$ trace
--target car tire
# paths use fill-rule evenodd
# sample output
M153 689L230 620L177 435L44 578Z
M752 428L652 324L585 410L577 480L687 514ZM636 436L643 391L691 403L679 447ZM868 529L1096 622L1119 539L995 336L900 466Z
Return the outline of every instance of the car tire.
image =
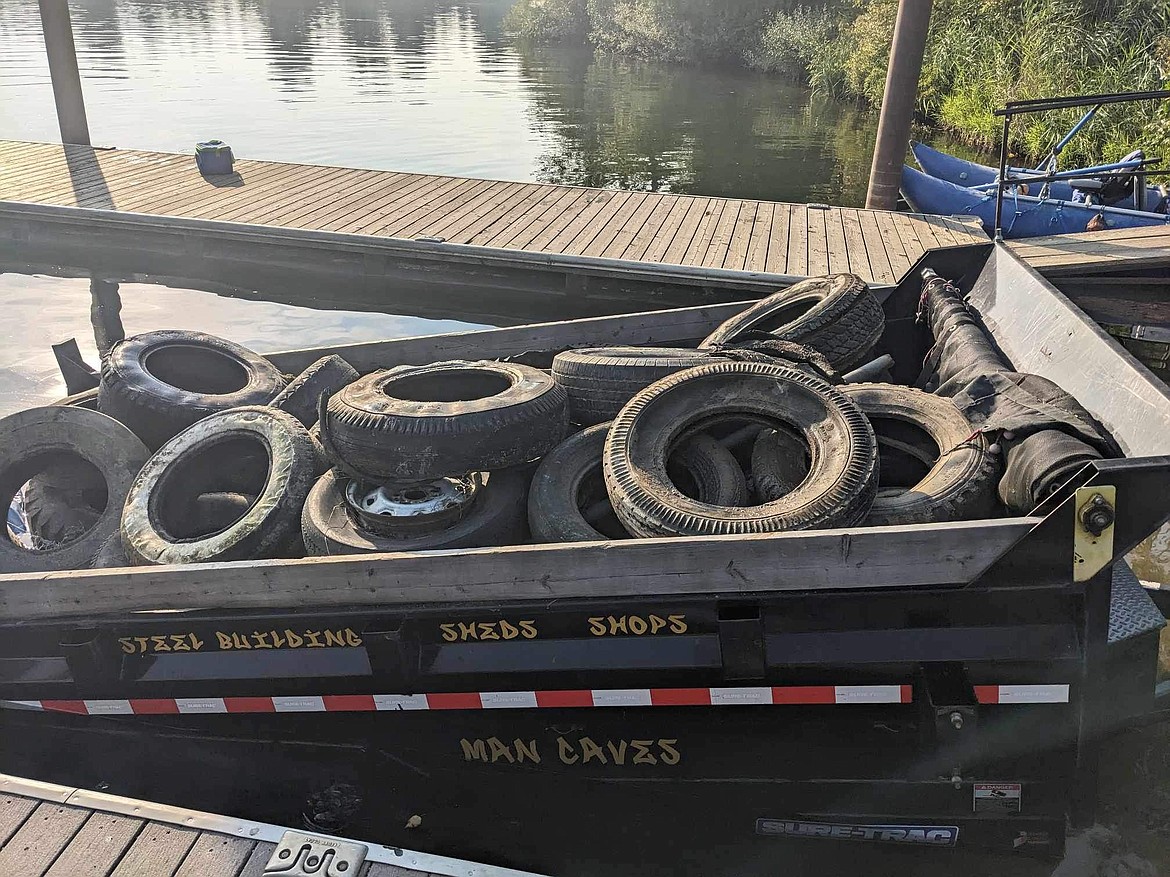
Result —
M339 356L331 355L318 360L292 379L286 387L275 396L269 404L293 415L309 429L318 422L319 402L322 396L329 396L361 377L357 371Z
M496 471L533 461L557 445L568 432L567 396L545 371L513 363L455 361L422 366L406 366L370 374L347 386L329 398L320 432L326 451L347 474L370 482L426 480L476 471Z
M0 446L3 450L3 460L0 464L0 495L10 498L48 465L61 462L64 456L79 457L96 468L105 482L106 501L103 508L89 525L59 544L37 551L22 548L6 538L0 539L0 572L26 572L46 570L69 570L86 568L111 535L117 532L123 503L132 483L149 456L148 450L136 436L113 418L75 406L48 406L19 412L0 420Z
M873 431L858 406L834 387L797 369L764 363L720 362L695 368L666 377L636 395L615 420L606 441L603 464L607 488L617 514L628 531L640 536L719 535L769 532L853 525L865 517L877 489L877 453ZM811 470L796 489L777 500L757 506L729 507L701 503L686 496L671 484L665 468L674 437L713 419L737 417L775 421L796 430L811 449Z
M246 406L206 417L165 444L144 466L127 495L120 528L128 557L134 565L203 563L291 556L299 553L299 525L301 508L322 467L320 458L304 426L289 413L262 406ZM224 493L255 495L245 512L224 528L209 532L203 529L207 518L190 512L194 499L206 494Z
M724 322L701 343L703 349L731 343L752 331L765 331L782 340L797 342L813 348L822 354L838 372L844 372L861 363L883 334L885 322L881 305L863 280L854 274L836 274L803 280L764 299Z
M410 535L378 533L359 527L347 507L345 492L348 476L334 468L320 477L310 492L301 517L301 530L306 552L311 556L323 556L482 547L517 544L528 539L527 514L527 493L534 467L525 465L483 474L484 481L470 510L450 527Z
M267 404L286 386L281 372L263 357L235 343L203 333L174 330L163 330L135 336L115 344L103 365L98 398L99 410L125 424L153 450L192 424L216 412L244 406Z

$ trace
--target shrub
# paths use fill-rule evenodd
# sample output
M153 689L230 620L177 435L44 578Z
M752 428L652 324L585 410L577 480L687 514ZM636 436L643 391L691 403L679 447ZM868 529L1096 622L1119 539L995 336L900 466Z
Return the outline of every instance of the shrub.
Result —
M588 22L584 0L518 0L505 16L504 29L520 38L542 43L585 39L588 32Z

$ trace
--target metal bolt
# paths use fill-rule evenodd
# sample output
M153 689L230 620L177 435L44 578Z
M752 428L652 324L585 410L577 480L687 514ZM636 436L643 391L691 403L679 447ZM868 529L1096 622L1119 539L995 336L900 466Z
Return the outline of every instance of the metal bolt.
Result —
M316 866L319 862L319 858L315 855L310 855L306 860L306 866L311 868Z
M291 850L287 849L282 849L279 854L279 858L283 859L287 859L291 854Z
M964 722L962 714L957 711L953 711L950 715L949 719L952 726L956 730L960 730L963 726Z
M336 863L336 869L340 872L348 871L349 863L345 861L341 861Z
M1081 513L1081 520L1084 527L1094 536L1100 536L1115 520L1115 514L1113 509L1101 494L1094 494L1087 505L1083 509Z

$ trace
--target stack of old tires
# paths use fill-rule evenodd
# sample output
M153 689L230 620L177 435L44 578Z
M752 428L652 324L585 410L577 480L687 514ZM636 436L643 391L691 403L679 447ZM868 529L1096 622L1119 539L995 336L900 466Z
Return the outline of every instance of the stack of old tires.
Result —
M0 420L0 490L22 495L35 552L0 539L0 571L211 562L641 537L759 533L840 526L922 523L992 515L998 452L948 399L893 383L853 383L887 375L871 361L885 327L882 306L860 278L846 274L805 280L744 310L692 348L594 348L563 351L546 370L518 363L453 361L391 368L361 376L338 356L325 357L294 378L240 345L199 333L160 330L119 342L104 361L97 390Z
M582 429L544 457L530 493L529 512L533 535L544 541L690 535L745 534L842 526L922 523L983 516L991 512L997 462L994 449L950 401L909 387L883 383L842 384L840 375L867 360L885 330L881 306L861 278L844 274L809 279L763 300L722 324L695 349L604 348L568 351L555 357L552 372L569 395L571 416ZM684 448L693 462L690 471L681 471L678 458Z

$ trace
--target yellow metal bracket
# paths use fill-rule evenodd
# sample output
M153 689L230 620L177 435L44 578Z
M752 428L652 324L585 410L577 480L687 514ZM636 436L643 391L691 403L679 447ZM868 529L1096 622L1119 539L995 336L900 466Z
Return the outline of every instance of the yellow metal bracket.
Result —
M1095 485L1077 489L1075 497L1073 574L1074 582L1087 582L1113 560L1114 524L1116 516L1116 490L1115 486Z

